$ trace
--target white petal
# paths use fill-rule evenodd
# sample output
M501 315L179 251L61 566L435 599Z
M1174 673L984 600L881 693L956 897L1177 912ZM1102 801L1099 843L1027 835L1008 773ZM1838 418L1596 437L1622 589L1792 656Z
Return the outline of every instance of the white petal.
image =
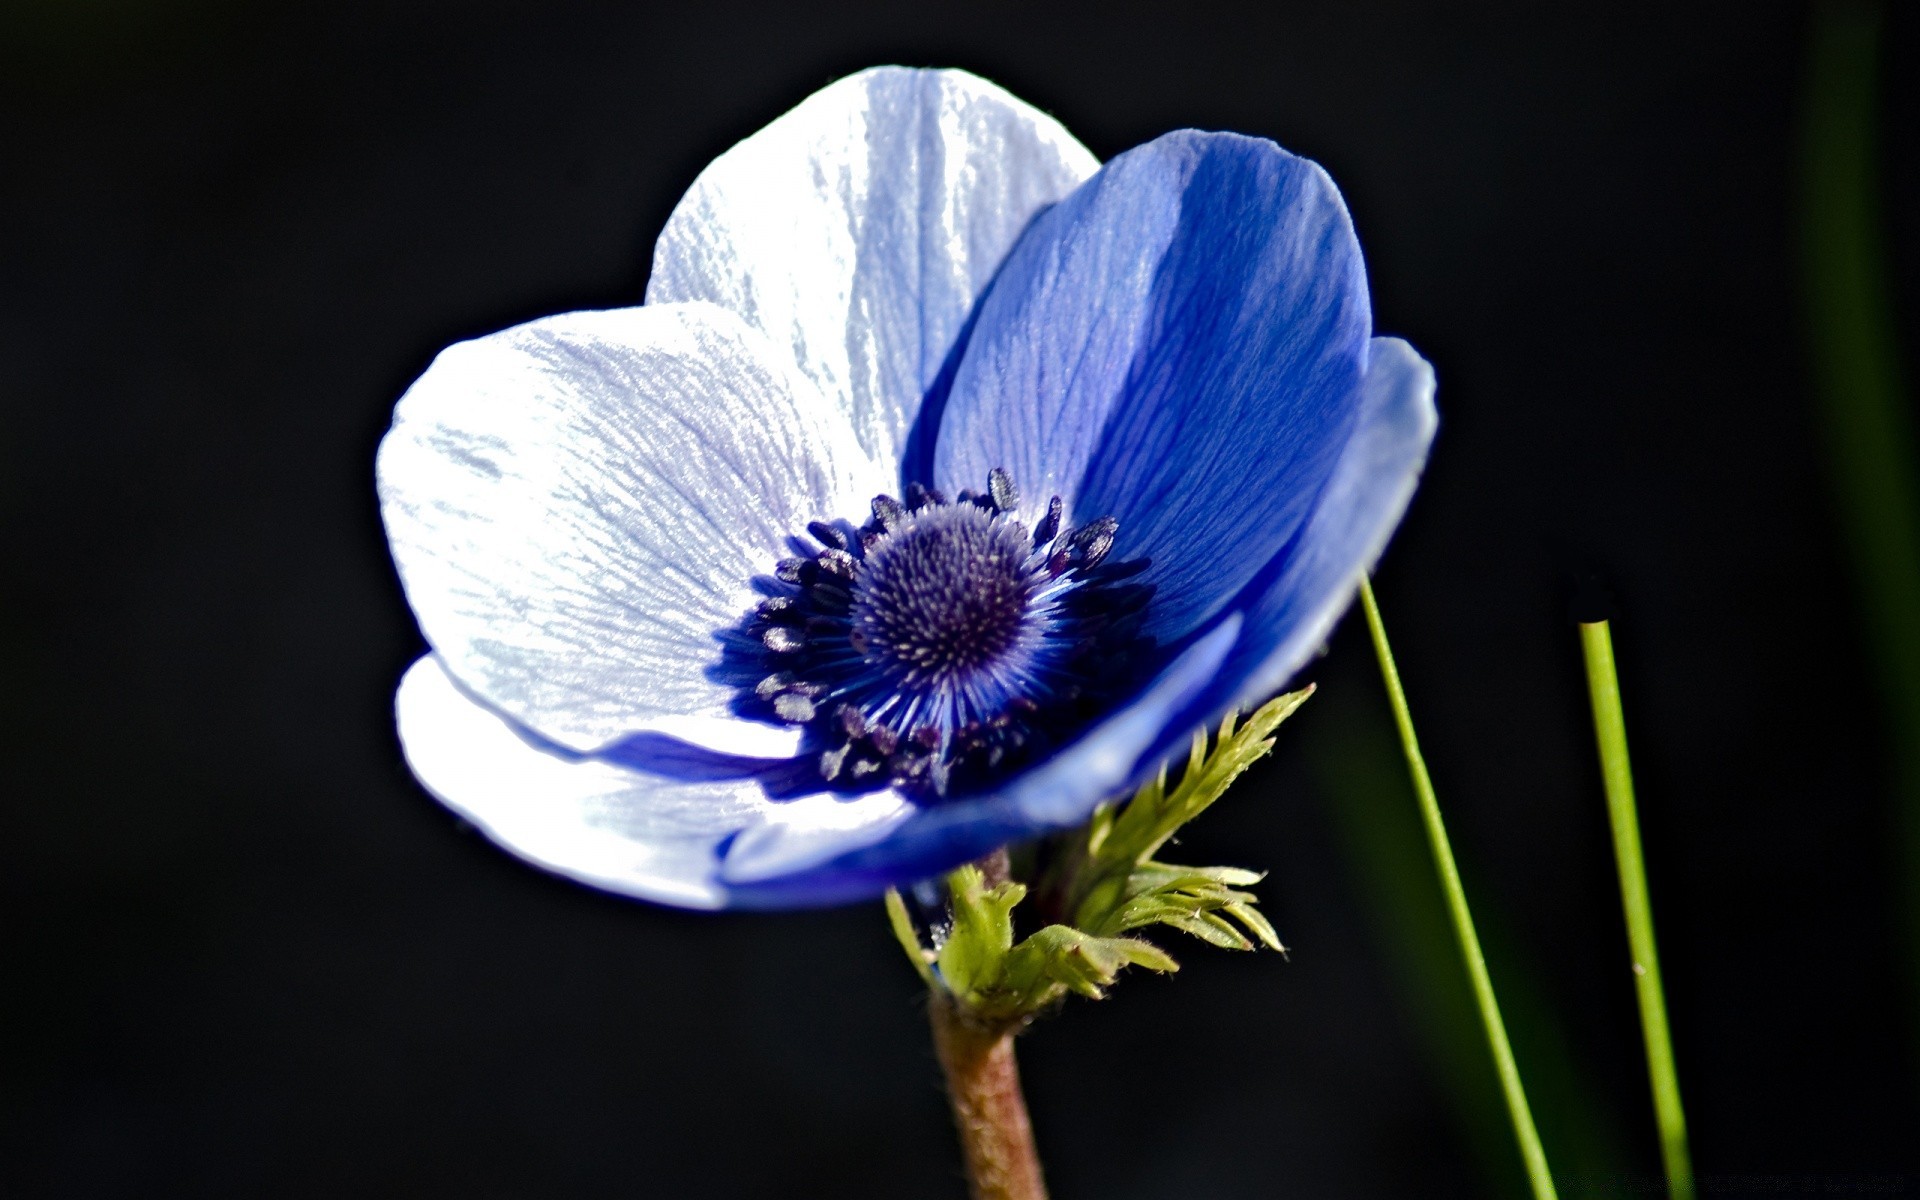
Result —
M711 305L694 304L575 313L544 319L446 349L400 401L377 462L382 508L396 563L424 633L451 672L485 701L545 737L576 750L595 749L637 731L665 732L736 754L779 757L794 749L794 731L736 720L729 709L738 682L714 679L722 631L736 625L757 601L749 580L768 573L809 520L863 516L870 497L888 485L837 414L820 403L810 384L737 317Z
M970 73L896 68L872 69L832 84L718 158L700 175L672 215L656 246L648 302L708 300L733 309L786 349L830 401L850 416L862 444L883 464L900 465L923 397L936 380L976 301L1032 217L1095 172L1098 161L1051 118Z
M800 873L838 857L881 842L919 810L895 792L888 790L854 796L823 793L784 802L771 809L762 822L743 831L728 849L721 871L722 880L730 884L750 884L775 880Z
M534 745L504 719L461 692L435 657L419 659L403 678L395 702L400 739L413 772L433 794L516 855L555 872L604 889L685 907L723 907L727 893L716 879L719 843L770 807L754 781L683 783L650 777L593 760L576 760Z

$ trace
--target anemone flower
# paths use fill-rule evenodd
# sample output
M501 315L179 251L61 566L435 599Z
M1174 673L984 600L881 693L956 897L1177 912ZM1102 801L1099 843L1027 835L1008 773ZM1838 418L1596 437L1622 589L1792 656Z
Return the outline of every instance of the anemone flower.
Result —
M643 306L549 317L447 348L401 399L377 459L380 500L395 562L431 652L406 672L395 705L409 765L430 791L519 857L597 887L685 907L812 906L870 897L1013 843L1073 826L1155 770L1200 727L1279 688L1323 642L1409 502L1435 426L1430 368L1404 341L1374 337L1363 261L1341 195L1320 167L1259 138L1183 129L1100 163L1051 118L964 71L877 68L834 83L724 154L699 175L661 233Z

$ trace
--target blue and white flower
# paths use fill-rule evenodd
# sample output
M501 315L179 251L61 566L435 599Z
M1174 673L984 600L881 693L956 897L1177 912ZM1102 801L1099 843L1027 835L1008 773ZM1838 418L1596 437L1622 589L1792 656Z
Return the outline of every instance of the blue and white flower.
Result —
M1278 689L1322 643L1409 503L1435 427L1431 368L1401 340L1374 337L1362 258L1338 190L1318 166L1255 137L1179 130L1101 164L1049 117L966 72L879 68L836 82L720 157L699 176L660 236L644 306L546 318L446 349L400 401L377 461L382 509L399 574L432 652L409 669L396 696L399 734L412 770L434 794L522 858L605 889L689 907L813 905L869 897L1017 841L1076 825L1158 767L1196 728Z

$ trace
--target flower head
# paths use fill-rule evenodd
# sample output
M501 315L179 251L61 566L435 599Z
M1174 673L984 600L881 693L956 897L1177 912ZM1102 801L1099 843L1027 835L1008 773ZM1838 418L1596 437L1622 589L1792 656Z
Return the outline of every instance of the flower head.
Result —
M1322 642L1408 503L1434 429L1431 370L1403 341L1373 337L1363 265L1340 194L1319 167L1256 138L1181 130L1100 165L1053 120L965 72L876 68L831 85L709 165L667 222L642 307L550 317L446 349L400 401L377 464L383 515L407 596L434 651L407 672L395 704L408 762L431 791L523 858L604 888L691 907L822 904L873 895L1023 838L1074 825L1150 773L1199 726L1282 685Z

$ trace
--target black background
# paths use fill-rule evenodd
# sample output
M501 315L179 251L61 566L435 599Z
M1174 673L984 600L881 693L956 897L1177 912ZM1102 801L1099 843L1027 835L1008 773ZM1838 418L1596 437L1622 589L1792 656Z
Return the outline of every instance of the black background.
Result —
M5 798L0 804L0 1192L10 1195L961 1196L958 1164L910 973L873 906L824 913L700 916L620 901L535 873L455 825L401 766L387 707L397 675L422 647L389 565L372 495L371 457L396 396L446 342L554 311L637 302L654 233L700 166L834 76L880 61L967 66L1058 115L1103 158L1183 124L1264 134L1325 164L1344 188L1368 253L1379 330L1409 337L1438 367L1443 427L1427 481L1381 570L1379 590L1529 1073L1566 1194L1625 1194L1658 1166L1565 578L1597 569L1611 586L1681 1072L1699 1167L1734 1195L1809 1173L1856 1184L1920 1168L1911 1013L1901 982L1887 749L1808 386L1796 276L1793 139L1809 16L1799 5L996 4L245 3L17 0L0 19L0 240ZM1264 766L1185 839L1189 859L1255 865L1292 960L1171 944L1186 970L1069 1009L1022 1041L1031 1102L1060 1197L1489 1195L1517 1184L1471 1030L1447 1025L1445 938L1380 899L1428 886L1367 645L1351 620L1309 674L1323 685ZM1915 286L1914 18L1897 14L1885 40L1885 116L1897 285L1909 319Z

